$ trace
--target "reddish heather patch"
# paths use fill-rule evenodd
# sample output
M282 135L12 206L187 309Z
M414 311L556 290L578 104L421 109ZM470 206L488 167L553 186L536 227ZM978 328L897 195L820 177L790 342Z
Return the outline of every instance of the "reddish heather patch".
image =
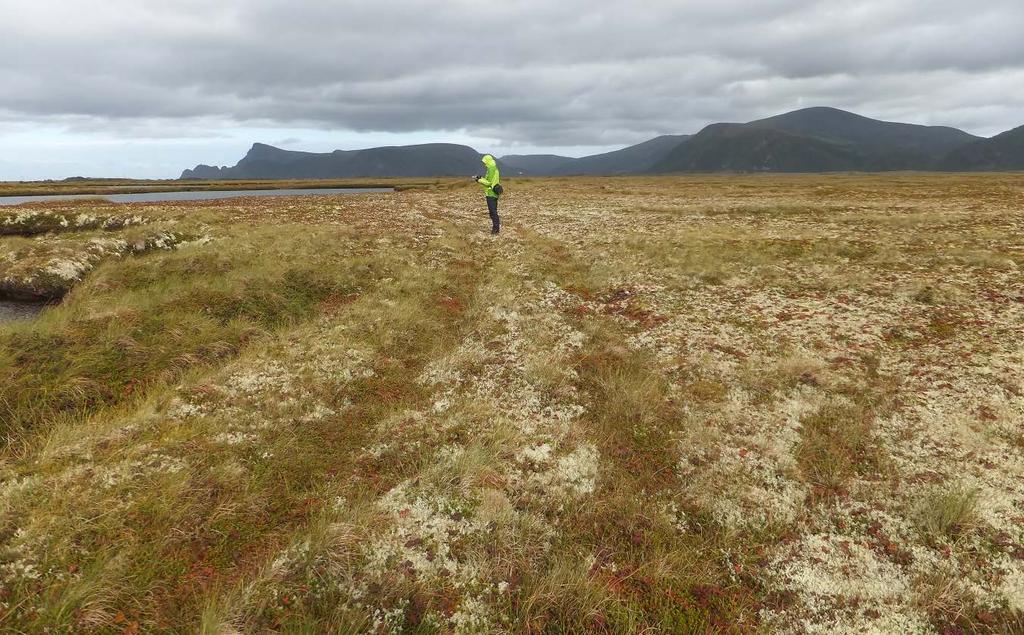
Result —
M360 297L359 294L331 294L319 303L318 308L319 312L329 315L335 315L346 306L353 303Z
M438 299L438 306L446 313L452 315L460 315L465 309L465 304L456 297L448 296L444 296Z

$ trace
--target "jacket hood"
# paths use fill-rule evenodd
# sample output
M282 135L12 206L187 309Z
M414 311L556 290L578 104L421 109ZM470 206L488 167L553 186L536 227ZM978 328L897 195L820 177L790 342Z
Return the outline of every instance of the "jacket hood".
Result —
M482 156L482 163L489 167L493 167L497 164L493 156L489 154Z

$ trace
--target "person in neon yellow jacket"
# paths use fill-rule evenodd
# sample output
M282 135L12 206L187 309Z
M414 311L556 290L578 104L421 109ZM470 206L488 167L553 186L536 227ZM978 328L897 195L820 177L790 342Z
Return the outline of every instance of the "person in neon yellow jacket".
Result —
M482 177L475 177L476 182L485 187L485 196L489 213L492 223L492 227L491 234L498 234L500 231L500 218L498 214L498 198L501 192L500 179L500 174L495 160L492 155L488 154L482 157L482 162L486 168L486 174ZM498 191L495 191L496 186Z

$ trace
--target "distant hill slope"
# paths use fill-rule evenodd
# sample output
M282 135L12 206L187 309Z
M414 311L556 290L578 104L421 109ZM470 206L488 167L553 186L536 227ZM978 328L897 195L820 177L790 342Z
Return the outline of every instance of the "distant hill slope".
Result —
M1024 170L1024 125L988 139L981 139L951 152L939 164L939 169L953 171L1013 171Z
M530 175L600 175L637 174L645 172L666 156L670 151L687 139L690 135L665 135L620 150L578 158L562 157L555 155L521 155L503 156L502 160L510 166Z
M834 108L822 107L812 107L752 122L748 126L780 130L796 134L816 137L840 143L853 144L874 152L914 153L932 157L940 157L954 149L980 138L955 128L938 126L927 126L876 120Z
M484 171L480 161L482 155L468 146L449 144L433 144L383 147L351 151L336 150L330 153L313 153L284 150L257 142L235 166L221 168L202 165L182 173L181 179L289 179L312 178L460 176L469 176Z
M651 172L755 172L759 171L796 172L846 171L862 169L865 158L852 147L812 137L797 135L779 130L751 127L741 124L713 124L673 150L666 158L652 168Z
M546 154L539 155L505 155L500 158L513 172L534 175L546 175L555 174L558 168L565 164L575 162L577 158Z
M980 139L955 128L926 126L880 121L832 108L809 108L743 124L713 124L673 150L652 168L652 172L772 171L791 172L930 170L949 152Z
M619 150L601 154L583 157L561 168L561 174L575 174L586 175L642 173L648 170L665 157L671 151L689 138L689 135L665 135Z

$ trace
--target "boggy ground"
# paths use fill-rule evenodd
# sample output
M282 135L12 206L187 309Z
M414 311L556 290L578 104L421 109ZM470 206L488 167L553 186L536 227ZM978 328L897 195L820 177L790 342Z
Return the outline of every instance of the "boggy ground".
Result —
M98 259L64 301L37 321L0 328L0 430L8 440L0 466L0 630L7 632L282 632L1015 633L1024 624L1024 177L896 175L511 181L503 202L504 234L492 239L478 190L456 186L380 195L125 206L79 205L92 216L124 212L189 237L175 248Z
M74 178L60 181L15 182L0 182L0 196L92 195L140 193L155 192L294 189L311 188L365 188L374 187L408 189L426 188L454 180L449 178L314 179L272 180L150 180Z

